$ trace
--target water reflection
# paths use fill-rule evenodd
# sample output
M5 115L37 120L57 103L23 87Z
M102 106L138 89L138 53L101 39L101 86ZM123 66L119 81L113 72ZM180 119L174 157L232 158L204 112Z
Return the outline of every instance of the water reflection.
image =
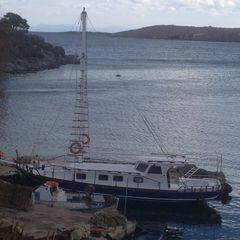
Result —
M166 231L166 229L170 229L170 234L168 239L206 239L207 236L209 240L210 239L219 239L215 236L217 236L219 231L222 227L222 219L220 213L215 209L206 203L202 204L193 204L189 203L183 204L169 204L165 203L160 205L151 203L136 203L128 202L126 209L126 215L129 220L133 220L137 221L137 226L144 234L141 233L139 239L151 239L151 237L156 235L162 232ZM125 208L124 203L121 203L120 209L124 214ZM196 237L195 234L200 231L202 233ZM152 238L152 239L159 239L157 238Z
M126 214L129 219L136 220L139 222L150 222L152 226L159 223L164 224L171 222L178 223L176 224L197 225L201 224L208 225L221 225L221 216L217 210L207 204L160 204L162 205L143 203L145 204L137 203L127 203ZM123 210L123 207L120 208Z

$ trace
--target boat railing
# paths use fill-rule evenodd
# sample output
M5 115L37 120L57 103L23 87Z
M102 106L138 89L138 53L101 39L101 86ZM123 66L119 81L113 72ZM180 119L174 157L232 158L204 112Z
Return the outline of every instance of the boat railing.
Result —
M222 176L217 175L213 174L195 174L193 178L201 179L204 178L216 179L217 182L217 180L221 182L224 180Z
M179 177L180 182L185 186L183 187L187 186L186 182L182 180L184 179L180 178Z
M46 161L50 162L55 160L61 158L65 161L67 156L70 156L67 154L63 154L65 155L61 155L49 158L44 161Z
M124 161L117 160L107 159L101 159L103 158L99 159L94 159L96 158L89 160L86 162L91 163L100 163L98 162L104 163L119 164L128 164L135 165L135 164L134 162Z
M187 157L184 155L178 154L164 153L151 153L151 155L158 156L164 156L172 158L178 157L185 158Z

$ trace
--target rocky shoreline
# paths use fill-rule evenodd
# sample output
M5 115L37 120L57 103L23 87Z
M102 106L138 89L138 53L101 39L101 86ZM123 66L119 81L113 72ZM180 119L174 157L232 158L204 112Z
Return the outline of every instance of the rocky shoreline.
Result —
M57 68L62 65L67 64L76 64L80 62L78 56L72 55L66 55L64 48L60 46L55 46L50 43L46 42L44 38L40 36L33 34L28 31L29 27L27 20L22 18L18 15L14 13L9 12L0 19L0 72L1 74L12 73L10 74L19 73L23 73L34 72L46 69Z
M26 240L48 240L52 239L57 240L83 239L94 240L119 240L123 239L127 236L134 234L136 227L136 222L128 221L118 210L113 207L111 207L100 209L94 209L83 211L76 211L61 207L56 207L51 204L44 204L33 200L33 189L25 185L20 185L21 181L17 181L17 184L15 184L2 180L15 175L18 170L17 169L13 162L2 160L0 163L0 239L11 240L15 240L19 239Z
M25 59L14 59L13 61L5 63L0 64L0 72L4 74L8 73L13 74L30 73L34 73L38 71L49 69L58 68L62 65L71 64L80 64L80 60L79 60L78 56L72 55L67 55L59 57L54 56L52 55L53 56L48 56L42 59L31 59L33 60Z

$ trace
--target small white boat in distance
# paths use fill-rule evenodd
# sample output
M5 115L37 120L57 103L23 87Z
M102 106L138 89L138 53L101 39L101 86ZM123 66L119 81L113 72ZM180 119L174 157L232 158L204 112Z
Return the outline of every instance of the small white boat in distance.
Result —
M67 192L60 188L58 182L54 181L48 181L42 185L34 191L33 196L34 194L34 202L37 203L44 204L48 205L52 207L58 207L67 209L72 210L84 211L91 210L95 210L110 207L117 208L119 200L118 198L112 196L106 197L100 194L93 194L94 187L88 186L85 193L81 192Z

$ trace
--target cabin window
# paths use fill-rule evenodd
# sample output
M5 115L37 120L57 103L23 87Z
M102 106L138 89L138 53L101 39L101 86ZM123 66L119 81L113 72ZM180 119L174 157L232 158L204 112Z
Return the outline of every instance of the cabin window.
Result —
M82 180L86 179L86 174L84 173L77 173L76 176L77 179L82 179Z
M139 163L137 167L136 166L136 170L141 172L145 172L148 166L148 164L144 163Z
M151 166L148 172L148 173L153 174L162 174L162 170L160 166L152 165L154 166Z
M119 181L123 181L123 176L115 175L114 177L113 175L113 180L116 181L121 182Z
M133 179L134 183L143 183L143 177L134 177Z
M106 181L108 180L108 175L99 175L98 178L99 180Z

